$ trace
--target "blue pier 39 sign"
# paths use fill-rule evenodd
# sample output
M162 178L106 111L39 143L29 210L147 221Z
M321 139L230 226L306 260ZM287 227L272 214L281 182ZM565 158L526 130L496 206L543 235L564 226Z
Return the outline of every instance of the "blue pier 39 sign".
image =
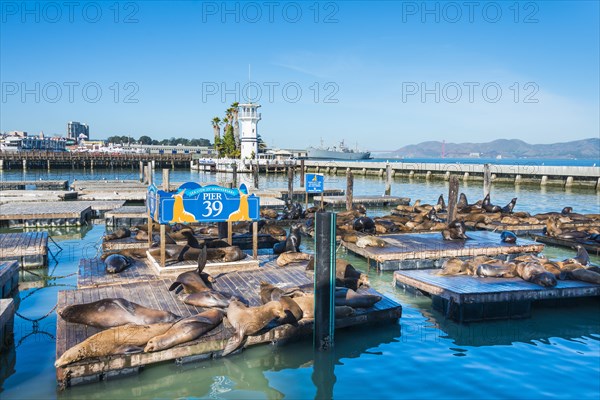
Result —
M246 187L243 183L239 189L231 189L214 185L202 186L194 182L188 182L183 184L174 192L159 191L155 185L149 186L147 194L147 207L152 219L159 223L164 224L204 222L251 221L258 220L260 216L259 209L259 198L254 195L249 195Z
M305 174L305 187L307 193L323 193L324 189L324 176L321 174Z

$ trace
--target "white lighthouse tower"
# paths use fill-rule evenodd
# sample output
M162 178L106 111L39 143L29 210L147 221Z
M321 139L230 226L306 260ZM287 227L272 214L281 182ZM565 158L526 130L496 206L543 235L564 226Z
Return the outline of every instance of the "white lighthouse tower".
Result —
M240 104L239 109L238 120L241 125L240 144L241 142L241 159L253 159L257 158L258 152L257 129L257 125L261 118L261 114L257 112L259 104L247 103L249 104Z

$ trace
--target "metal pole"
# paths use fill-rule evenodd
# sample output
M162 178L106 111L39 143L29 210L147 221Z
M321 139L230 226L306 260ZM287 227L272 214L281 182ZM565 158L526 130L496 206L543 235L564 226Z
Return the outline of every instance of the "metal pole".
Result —
M316 214L315 227L315 246L316 252L314 276L314 336L313 344L315 349L321 351L325 351L333 348L334 342L335 316L335 276L336 254L336 214L329 212L320 212Z

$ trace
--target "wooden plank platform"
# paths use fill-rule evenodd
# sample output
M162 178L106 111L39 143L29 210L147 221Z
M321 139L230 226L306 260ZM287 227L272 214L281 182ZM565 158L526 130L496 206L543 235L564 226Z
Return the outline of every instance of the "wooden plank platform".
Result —
M105 213L105 219L134 218L147 218L147 210L145 206L121 206Z
M53 190L52 191L46 190L6 190L0 189L0 203L25 202L55 201L60 201L71 200L71 196L77 198L77 192L73 192L64 190L59 191Z
M13 341L12 337L14 329L14 314L15 310L14 303L13 299L0 299L0 351L2 351Z
M494 319L528 317L531 311L531 303L538 300L561 299L576 297L583 297L600 296L600 285L580 281L560 280L555 288L547 288L525 281L520 278L485 278L469 276L445 276L437 275L438 270L425 270L399 271L394 272L394 282L396 286L415 288L432 296L434 308L444 312L446 316L461 322Z
M47 262L48 244L48 233L42 231L38 232L33 232L11 233L0 234L0 260L17 260L22 268L37 267L45 266Z
M89 258L87 259L81 259L79 264L77 284L79 289L86 288L119 284L126 284L154 280L159 279L159 277L153 269L149 267L147 260L143 260L133 259L133 264L120 273L110 274L105 272L105 265L103 261L98 258Z
M594 241L574 240L561 239L547 236L540 231L530 232L529 235L534 241L542 243L561 247L565 247L575 249L579 245L583 246L587 250L589 254L600 255L600 243Z
M260 265L260 262L247 255L245 259L233 262L225 262L207 261L204 271L205 272L211 275L216 275L239 271L248 271L258 269ZM154 271L157 274L161 276L170 275L176 275L187 271L191 271L197 269L197 261L184 261L173 264L167 263L164 269L160 264L160 259L156 259L147 252L148 263Z
M11 295L18 287L19 276L18 275L19 267L17 261L0 261L0 298L6 298L11 296Z
M410 205L410 198L394 196L387 196L383 195L381 196L353 196L353 204L361 204L367 206L385 206ZM337 208L346 206L346 200L345 196L324 196L323 200L326 206ZM320 198L315 197L315 204L320 204Z
M486 224L481 223L465 222L466 226L478 229L501 232L505 230L515 232L513 233L522 235L539 232L546 226L545 223L535 224L521 224L517 225L511 224L503 224L498 222L494 223ZM579 227L597 227L597 224L591 224L588 222L582 222L575 221L561 224L561 228L566 229L576 229Z
M0 181L0 190L18 190L33 189L56 190L68 190L68 181L64 180L40 180L38 181Z
M393 234L377 236L389 244L384 248L376 247L359 248L356 244L342 241L342 245L350 251L365 258L382 270L409 269L419 269L440 267L445 259L453 257L472 257L480 255L494 256L505 255L515 256L525 253L538 253L543 250L544 245L527 239L519 238L516 244L505 243L501 242L499 233L484 231L470 231L466 233L472 239L468 240L446 241L439 232L429 233Z
M104 251L108 251L128 249L147 249L148 245L147 240L141 241L136 240L134 233L130 237L108 241L103 241L102 248ZM251 234L234 234L232 237L232 245L240 247L243 250L251 250L253 243ZM277 240L270 235L266 234L258 234L258 249L272 249ZM197 234L195 235L198 240L209 240L218 239L218 237ZM154 241L159 241L160 236L158 232L153 232ZM187 241L177 241L177 244L185 245Z
M86 360L57 369L57 380L64 386L92 382L129 372L134 374L142 366L175 359L182 363L220 356L227 340L233 333L227 320L212 331L197 340L185 343L164 351L148 353L141 353ZM199 308L183 304L168 288L172 282L169 278L146 282L123 284L94 288L58 292L58 310L68 305L85 303L111 297L121 297L148 307L167 310L183 317L187 317L202 312ZM275 261L270 261L259 270L229 273L218 277L214 285L215 289L235 293L244 297L254 306L260 303L258 293L260 282L265 281L281 287L312 285L312 276L305 274L304 265L283 268L273 267ZM354 325L381 322L396 322L401 316L402 306L385 296L378 304L368 309L357 309L355 315L344 318L336 319L336 329ZM289 324L268 329L258 335L249 337L244 347L262 343L275 342L283 343L287 340L312 333L312 320L302 320L297 328ZM57 320L56 353L57 359L67 349L99 331L97 329L77 324L66 323L60 316ZM368 289L369 293L376 293L373 289Z
M89 203L73 201L71 202L59 201L61 202L44 202L14 203L4 204L0 205L0 220L9 221L10 224L15 221L22 222L27 226L35 225L40 226L44 226L61 225L65 226L74 225L80 225L91 218L92 211Z

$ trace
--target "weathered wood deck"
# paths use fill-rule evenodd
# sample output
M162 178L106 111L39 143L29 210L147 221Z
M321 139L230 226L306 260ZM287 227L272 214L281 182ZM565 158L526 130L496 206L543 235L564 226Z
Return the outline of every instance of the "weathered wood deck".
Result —
M503 224L499 222L496 222L488 224L468 222L464 222L466 226L485 230L501 232L505 230L514 232L516 234L527 234L539 232L546 226L545 223L535 224ZM590 227L597 226L597 223L591 221L587 222L575 221L561 224L562 229L576 229L580 227Z
M68 181L64 180L40 180L38 181L0 181L0 190L22 190L36 188L34 189L55 190L64 190L68 189Z
M480 255L494 256L505 255L516 255L526 253L540 253L543 249L544 245L520 237L515 245L501 242L499 233L484 231L470 231L466 233L472 239L449 241L443 240L441 233L390 234L377 236L388 244L385 248L373 247L360 248L355 244L342 241L342 245L350 251L367 259L369 263L374 263L380 270L411 269L419 269L440 267L445 259L453 257L472 257Z
M105 213L105 218L109 219L116 218L114 219L123 218L147 218L148 214L147 215L147 210L145 206L122 206Z
M387 196L383 195L381 196L353 196L353 204L361 204L365 206L387 206L408 205L410 202L410 198L394 196ZM324 196L323 200L326 206L337 208L346 206L346 196ZM315 204L320 204L320 198L315 197Z
M0 205L0 221L7 221L11 223L14 221L21 222L27 226L71 226L80 225L90 219L92 211L89 203L73 201L69 202L63 201L57 202L45 202L11 203Z
M225 262L207 261L204 271L209 274L214 275L239 271L247 271L259 269L260 262L247 255L243 260L232 262ZM147 252L148 263L155 273L161 276L170 275L176 275L185 272L197 269L197 261L183 261L173 264L166 263L165 267L160 266L160 258L156 259Z
M0 260L17 260L23 268L44 266L47 262L48 244L48 232L24 232L22 233L10 233L0 234Z
M226 319L221 325L199 339L163 351L148 353L141 353L86 360L57 369L57 380L64 386L90 382L120 374L137 372L141 366L174 359L184 362L220 356L227 340L233 333ZM168 288L172 282L169 278L151 281L58 292L58 309L73 304L87 303L105 298L120 297L151 308L167 310L183 317L190 316L202 312L200 308L183 304ZM258 293L260 282L265 281L281 287L312 285L312 277L305 273L304 266L282 268L274 267L272 261L258 270L229 273L218 277L214 285L215 289L241 295L253 306L260 304ZM357 309L355 315L345 318L336 319L336 328L368 323L397 321L401 316L401 305L385 297L370 309ZM245 347L268 342L283 342L312 332L312 320L302 320L298 327L287 325L278 326L248 338ZM59 317L57 321L56 357L59 357L67 349L99 331L83 325L67 323Z
M553 237L547 236L540 231L530 232L529 235L534 241L557 246L571 248L576 248L576 246L580 245L586 249L589 254L600 255L600 243L590 240L586 241L582 240L571 240L561 239Z
M153 269L149 267L147 260L132 259L133 263L125 270L120 273L110 274L105 272L105 264L100 258L85 258L80 260L78 272L77 287L80 289L87 288L120 284L127 284L155 280L160 278Z
M415 270L411 271L394 271L394 282L396 286L415 288L432 296L434 308L444 312L446 316L461 322L494 319L525 317L531 316L531 302L540 300L559 299L578 297L600 296L600 285L585 282L565 280L559 280L557 286L553 288L547 288L525 281L520 278L485 278L469 276L445 276L437 275L438 270Z
M19 276L18 275L19 267L17 261L0 261L0 298L6 298L10 296L18 287Z

